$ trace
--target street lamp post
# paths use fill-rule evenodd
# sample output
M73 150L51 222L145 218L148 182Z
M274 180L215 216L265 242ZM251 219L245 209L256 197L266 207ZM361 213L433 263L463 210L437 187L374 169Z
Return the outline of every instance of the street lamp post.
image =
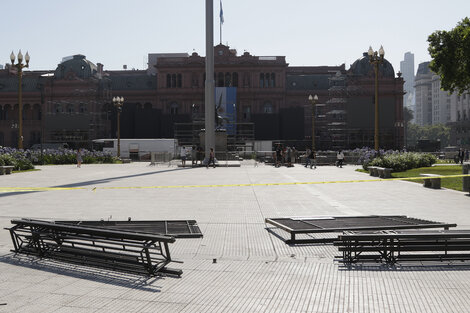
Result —
M368 52L370 64L374 65L375 77L375 122L374 143L374 147L375 151L379 151L379 119L378 96L378 68L379 64L383 63L384 57L384 50L382 45L378 52L373 50L370 46Z
M10 58L13 67L16 67L18 76L18 109L19 113L18 117L19 119L18 124L19 128L18 145L18 149L23 149L23 145L22 120L23 119L22 114L22 78L23 68L28 68L30 59L28 51L25 56L25 60L26 64L22 64L23 58L22 54L20 49L17 56L18 61L15 65L15 56L13 52L11 53Z
M125 98L117 96L119 97L113 97L112 101L115 106L117 109L117 135L118 139L117 146L117 157L120 158L120 113L122 112L122 108L124 101L124 99Z
M312 121L312 150L315 150L315 127L314 123L315 115L315 105L318 99L318 97L316 94L313 96L310 94L308 98L308 99L311 103L312 109L311 117Z

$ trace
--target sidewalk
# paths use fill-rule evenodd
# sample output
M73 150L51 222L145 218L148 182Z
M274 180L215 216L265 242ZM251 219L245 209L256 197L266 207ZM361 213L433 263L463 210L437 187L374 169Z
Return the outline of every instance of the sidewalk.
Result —
M122 220L132 216L132 220L196 219L205 237L198 239L180 239L170 246L172 258L185 262L170 265L184 270L181 278L164 277L147 280L140 277L28 257L16 257L10 251L12 245L9 232L0 230L0 305L0 312L418 312L470 312L470 264L462 263L451 265L440 263L433 266L417 264L397 268L366 266L348 270L332 260L339 251L330 244L287 246L279 237L286 238L287 234L264 223L266 217L334 215L391 214L459 224L458 228L470 228L470 199L466 193L449 190L433 190L416 183L400 181L342 182L371 179L367 174L355 172L356 166L321 166L314 170L298 165L292 168L278 168L241 161L241 167L191 168L164 165L150 166L146 163L110 165L84 165L79 169L72 165L38 167L39 171L0 176L0 227L9 227L11 218L27 217L49 219L101 219ZM7 192L1 187L62 187L62 190ZM276 183L317 182L317 184L289 185L275 185Z

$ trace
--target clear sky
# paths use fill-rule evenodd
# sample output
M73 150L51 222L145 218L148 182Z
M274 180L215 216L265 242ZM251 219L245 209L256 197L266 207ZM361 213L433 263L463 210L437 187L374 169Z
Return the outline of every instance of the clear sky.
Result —
M256 56L285 56L288 64L302 66L338 65L345 63L347 68L371 46L376 50L383 44L386 58L393 64L396 73L405 52L410 51L415 54L415 72L418 63L430 60L427 50L427 36L436 30L450 30L470 12L470 0L422 0L366 1L341 0L331 1L298 0L223 0L224 25L222 41L242 54L245 50ZM8 63L11 51L28 50L31 57L30 68L34 70L55 69L65 55L84 54L91 62L104 64L105 70L118 70L125 64L130 68L146 69L147 53L194 52L205 55L205 0L44 0L23 0L11 7L4 2L0 22L2 30L0 64ZM219 0L214 0L214 44L219 44Z

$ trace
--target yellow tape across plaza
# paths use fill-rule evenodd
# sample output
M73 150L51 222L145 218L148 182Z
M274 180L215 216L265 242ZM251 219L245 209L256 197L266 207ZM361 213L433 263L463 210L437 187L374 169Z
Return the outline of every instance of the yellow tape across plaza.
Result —
M97 186L89 187L0 187L0 192L7 192L11 193L16 192L26 192L47 191L70 190L88 190L95 191L99 189L103 190L108 189L159 189L182 188L204 188L227 187L247 187L270 186L308 185L321 184L355 183L368 182L384 182L400 180L420 180L438 178L443 178L441 179L449 178L468 177L470 174L461 174L457 175L452 175L428 177L413 177L399 178L377 179L356 180L334 181L324 181L302 182L263 183L232 184L191 185L179 185L157 186L134 186L112 187L95 187Z

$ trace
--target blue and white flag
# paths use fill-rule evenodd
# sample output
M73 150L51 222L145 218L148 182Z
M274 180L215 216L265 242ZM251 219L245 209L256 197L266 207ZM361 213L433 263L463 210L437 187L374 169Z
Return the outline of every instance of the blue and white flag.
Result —
M224 23L223 10L222 6L222 2L220 0L220 23L222 24Z

